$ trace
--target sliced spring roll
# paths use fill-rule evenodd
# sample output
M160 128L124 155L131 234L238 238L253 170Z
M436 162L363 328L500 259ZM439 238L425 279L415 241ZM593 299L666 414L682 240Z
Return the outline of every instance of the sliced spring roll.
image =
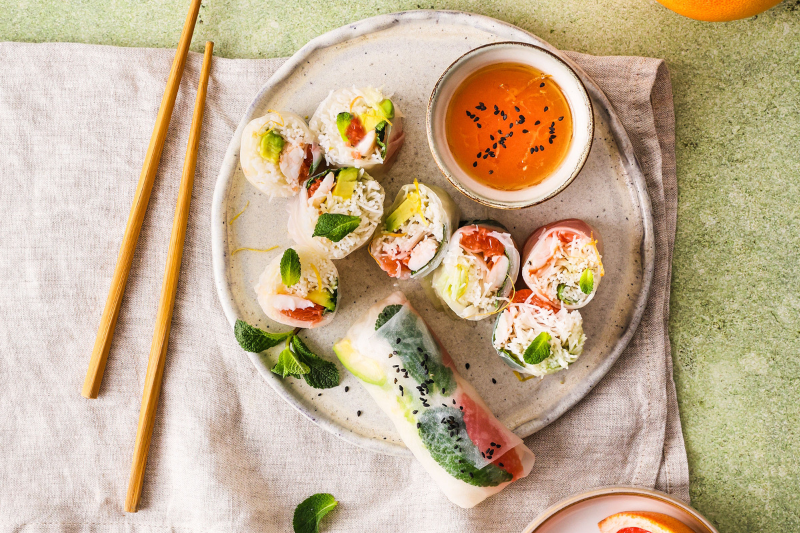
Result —
M272 197L289 197L300 191L301 184L314 172L322 159L322 152L316 141L316 136L311 131L301 117L291 112L270 110L266 115L253 120L245 126L241 138L240 159L243 172L250 183L262 192Z
M392 100L378 89L371 87L357 88L332 90L326 99L321 102L310 120L310 128L317 134L326 159L330 165L363 168L369 170L375 176L382 176L391 165L404 141L403 123L402 114Z
M338 272L333 262L308 247L297 246L287 249L270 263L261 275L258 283L255 288L259 304L270 319L289 326L309 329L326 325L332 321L338 306Z
M516 292L511 302L499 315L495 324L492 339L493 345L499 355L509 366L518 372L540 377L565 369L577 360L582 352L586 337L582 327L582 318L579 311L562 308L556 308L530 290L526 289Z
M466 223L454 233L445 251L442 262L432 276L432 286L438 297L459 317L469 320L481 320L498 311L508 300L519 272L520 257L512 237L500 223L490 220Z
M522 275L526 285L538 295L556 307L565 307L569 309L578 309L589 303L594 297L604 272L602 261L602 243L599 233L586 223L577 219L569 219L546 225L536 230L528 239L523 250L523 258Z
M384 189L365 170L349 167L329 170L308 179L297 196L288 205L289 214L288 227L289 236L299 244L309 246L319 253L332 259L341 259L362 246L371 238L383 215Z
M435 270L442 260L449 241L458 224L459 208L445 191L438 187L419 184L415 178L413 184L404 185L399 192L393 205L389 208L370 245L370 253L382 270L392 277L403 279L424 277Z
M396 292L369 309L361 319L352 325L345 338L336 343L334 350L344 366L359 378L363 385L394 424L406 445L451 501L462 508L472 507L501 490L510 483L528 475L534 463L534 455L521 440L497 420L470 384L458 374L450 357L400 291Z

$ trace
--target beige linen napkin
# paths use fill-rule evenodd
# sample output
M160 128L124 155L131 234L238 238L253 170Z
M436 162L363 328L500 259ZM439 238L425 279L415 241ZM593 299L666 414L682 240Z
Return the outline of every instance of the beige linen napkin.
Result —
M217 300L211 272L210 207L214 183L226 147L247 104L283 60L214 60L163 391L148 463L141 511L135 515L122 512L150 342L201 56L190 57L125 296L100 399L84 400L80 391L136 182L174 51L77 45L0 43L0 213L4 214L0 228L0 531L289 531L294 506L313 492L332 492L342 504L326 521L326 531L390 531L423 532L518 531L548 505L572 493L601 485L630 484L660 488L688 501L688 472L675 395L667 327L671 256L675 230L676 196L673 107L668 73L662 60L639 58L606 58L570 54L607 92L629 132L647 179L654 210L657 262L649 306L636 336L605 379L578 406L525 442L538 456L532 474L471 511L450 505L415 460L378 455L347 444L314 425L277 397L238 347Z

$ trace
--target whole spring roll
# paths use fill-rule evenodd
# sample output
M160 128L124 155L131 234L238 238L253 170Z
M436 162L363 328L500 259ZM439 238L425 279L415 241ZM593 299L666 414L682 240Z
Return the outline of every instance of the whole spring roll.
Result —
M602 243L599 233L586 223L577 219L568 219L546 225L536 230L529 238L524 247L522 273L523 279L528 287L536 294L556 307L564 307L568 309L578 309L589 303L594 297L604 272L601 255L602 251Z
M512 482L528 475L534 463L534 455L521 440L497 420L470 384L458 374L450 357L400 291L396 292L369 309L363 317L351 326L346 337L335 344L334 350L344 366L359 378L366 389L393 422L404 442L450 500L460 507L469 508L498 492Z
M253 120L246 125L241 136L240 160L243 172L248 181L259 190L271 197L290 197L300 191L301 185L316 169L322 159L322 152L315 137L301 117L291 112L270 110L266 115Z
M308 246L324 256L333 259L342 259L368 242L381 220L385 194L382 186L363 170L349 167L345 168L328 170L308 179L297 196L288 205L289 216L288 223L288 232L290 237L299 244Z
M481 320L498 311L508 300L519 272L520 257L512 237L500 223L490 220L466 223L454 233L445 251L442 262L432 276L432 286L438 297L459 317L469 320Z
M338 272L333 262L309 248L297 246L287 249L270 263L261 275L258 283L255 287L258 303L269 318L282 324L309 329L326 325L332 321L338 307Z
M541 377L565 369L577 360L582 352L586 338L582 326L582 318L579 311L562 308L556 308L530 290L526 289L516 292L512 301L499 315L496 321L492 338L492 343L498 354L509 366L518 372Z
M310 120L309 126L317 135L327 162L333 166L355 167L370 170L374 176L382 176L390 167L404 141L403 116L391 98L373 87L353 88L331 91L326 99L321 102Z
M384 219L370 245L369 251L378 264L389 276L400 279L418 278L426 276L438 267L443 257L449 241L458 224L459 209L446 192L438 187L421 184L415 179L413 184L404 185L399 192L393 204L385 213Z

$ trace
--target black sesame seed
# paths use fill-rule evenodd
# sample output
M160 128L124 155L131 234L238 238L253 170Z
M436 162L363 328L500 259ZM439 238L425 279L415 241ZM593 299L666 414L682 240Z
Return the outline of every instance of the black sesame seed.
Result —
M454 399L453 398L452 402L455 406L456 403L456 400Z
M497 133L501 135L502 135L502 130L498 130Z
M538 125L541 123L539 120L538 120L533 124Z
M494 143L492 147L494 149L498 148L497 147L497 143Z
M462 410L463 412L464 407L463 406L459 406L460 410Z
M499 464L500 467L504 467L504 465L502 462L500 463Z
M482 128L482 126L479 122L478 124L476 124L478 128Z
M491 442L490 445L492 447L496 446L496 443L495 442Z
M479 153L475 156L477 157L481 157L482 153L481 152L477 152Z
M443 407L447 407L447 405L443 403L441 404Z
M470 364L468 363L467 364L466 362L465 367L467 370L470 368Z
M489 170L489 172L488 172L490 175L493 174L493 170Z
M441 390L441 393L444 394L445 394L445 390L444 386Z
M526 134L529 132L527 129L523 129L522 131L525 135Z
M490 135L490 139L492 140L496 139L494 137L494 135Z
M513 136L513 132L509 132L507 135L508 138L509 136L509 138Z
M530 153L533 154L534 152L534 148L530 148Z
M544 151L544 146L542 145L539 146L540 151Z
M486 454L483 452L481 452L483 458L486 458Z
M551 138L553 137L549 138L549 144L553 144L553 138Z
M543 81L540 85L540 87L544 87L545 83Z
M549 108L546 106L544 108L545 113L546 112L547 112Z
M474 162L473 165L473 167L477 167L477 162Z
M492 378L492 383L494 384L498 383L497 382L495 378Z
M398 382L397 378L394 378L394 384L397 384L397 380Z
M497 443L496 448L500 449L498 448L501 448L501 446L502 445L498 444Z
M564 118L564 116L562 116L557 120L562 121Z
M513 128L514 124L515 123L511 122L509 124L509 128Z
M466 114L467 116L471 118L472 118L473 114L468 110L467 109Z
M534 152L539 152L539 147L537 146L533 148Z
M414 415L418 413L418 410L414 410L413 412L412 410L412 414L414 414Z
M357 410L357 416L360 417L362 413L363 412L359 410L358 412Z
M397 344L400 344L401 342L401 338L397 338L396 341Z
M346 391L344 392L348 392L349 390L349 386L346 386L344 390Z
M418 422L416 426L418 429L421 427L421 423Z
M488 158L488 154L484 154L483 157L483 159L487 159Z
M322 393L318 393L318 397L323 395L322 394Z

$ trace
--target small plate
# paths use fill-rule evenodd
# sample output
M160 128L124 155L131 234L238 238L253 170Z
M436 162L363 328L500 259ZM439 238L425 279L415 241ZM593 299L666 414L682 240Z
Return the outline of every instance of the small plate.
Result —
M712 524L695 510L678 499L659 491L637 487L615 486L595 489L568 498L550 507L524 529L522 533L599 533L598 522L611 515L627 511L645 511L662 513L677 519L691 528L697 533L718 533Z
M594 117L592 103L584 85L577 73L564 61L555 54L535 44L520 42L498 42L476 48L463 55L449 66L439 79L431 94L427 110L427 137L434 159L442 172L453 186L466 196L486 206L503 209L519 209L539 204L552 198L567 187L581 171L589 155L594 134ZM489 187L474 179L458 165L448 147L445 124L448 107L455 92L470 75L484 67L500 63L514 63L527 65L547 74L561 89L569 105L573 122L573 130L568 152L557 169L540 183L522 190L505 191Z

